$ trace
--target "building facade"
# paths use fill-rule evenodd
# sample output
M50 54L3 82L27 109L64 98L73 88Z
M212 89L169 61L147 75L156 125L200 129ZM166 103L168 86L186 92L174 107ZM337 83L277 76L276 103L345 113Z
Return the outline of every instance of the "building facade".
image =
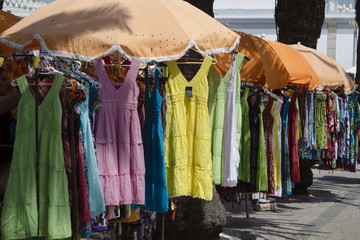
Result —
M55 0L4 0L3 5L3 11L11 12L13 14L20 17L25 17L29 15L31 13L46 5L48 3L53 1Z
M356 53L358 30L355 21L355 8L356 0L326 0L325 20L322 29L321 36L318 41L317 48L320 51L330 56L340 63L344 70L356 65ZM277 41L274 13L275 15L275 0L254 0L250 1L238 0L215 0L214 5L214 13L217 20L234 30L241 31L261 37L262 34L266 39Z

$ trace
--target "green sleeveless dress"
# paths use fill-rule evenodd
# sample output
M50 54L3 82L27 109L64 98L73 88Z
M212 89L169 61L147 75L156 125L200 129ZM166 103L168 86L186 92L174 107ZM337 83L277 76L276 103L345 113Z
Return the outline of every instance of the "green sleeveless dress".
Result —
M250 183L250 167L251 169L250 160L250 130L249 115L249 111L250 111L247 99L249 94L250 88L246 87L240 101L241 105L241 111L242 116L241 123L241 134L239 146L240 158L241 158L239 166L239 172L238 179L244 182L246 182Z
M52 239L63 239L71 236L71 223L67 181L65 172L61 131L62 110L59 95L64 79L61 75L56 75L51 88L42 102L39 106L39 144L40 148L39 157L39 191L37 195L36 178L36 158L35 135L35 100L31 93L25 76L20 77L17 81L22 95L18 107L16 133L14 149L10 172L5 194L1 220L2 240L15 239L23 239L37 236ZM38 201L37 197L39 197L39 207Z
M211 137L211 147L213 166L213 183L216 185L222 185L223 181L223 136L224 132L225 110L227 94L227 90L230 74L230 68L228 71L222 78L213 66L211 67L208 74L209 86L209 94L208 105L210 121ZM243 64L243 61L245 56L241 54L237 54L235 60L235 69L236 73L235 77L236 85L236 95L235 104L237 121L236 128L236 141L239 147L240 144L241 128L241 122L242 114L240 101L241 97L240 93L241 83L240 70Z

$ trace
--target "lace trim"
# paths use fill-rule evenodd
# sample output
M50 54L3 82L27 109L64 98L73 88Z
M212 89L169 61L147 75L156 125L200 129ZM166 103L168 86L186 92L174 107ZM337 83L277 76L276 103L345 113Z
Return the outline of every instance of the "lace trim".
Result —
M111 139L99 138L100 137L96 138L96 144L100 144L104 145L114 143L127 144L131 146L138 145L143 145L143 141L141 140L136 141L131 143L132 142L125 141L118 139Z
M41 159L39 164L40 166L44 166L48 169L47 170L54 172L64 172L66 171L64 165L60 165L60 163L58 167L56 167L52 162L51 164L47 162L43 162ZM15 166L11 168L11 171L16 172L26 172L30 170L35 168L35 162L29 162L31 163L21 166Z
M166 136L166 138L170 138L173 139L173 138L195 136L198 141L199 140L209 140L211 139L211 135L210 134L206 135L201 135L203 136L196 135L196 136L194 134L190 133L171 133L170 135L172 136Z
M39 129L45 128L45 132L47 129L51 129L51 132L54 134L61 132L61 127L59 127L59 124L45 123L47 122L43 121L39 120ZM35 121L30 122L32 123L19 125L19 128L15 129L17 134L25 132L27 133L35 130ZM40 135L41 131L41 129L39 132Z
M111 175L102 173L99 173L99 176L103 178L117 177L130 176L128 177L144 178L145 176L145 171L141 172L133 173L120 173Z
M13 200L6 202L4 202L4 208L18 208L19 206L19 205L23 207L31 206L35 206L36 209L37 205L37 199L29 199L31 200L19 201L13 201ZM55 202L49 203L49 201L40 201L40 204L43 205L57 207L61 207L61 208L65 207L69 207L69 202Z
M193 167L194 166L190 165L184 164L186 165L178 166L179 165L175 166L166 166L166 169L168 172L168 168L169 169L174 172L175 171L180 171L185 170L187 171L188 169L192 169ZM212 170L211 166L210 168L202 168L198 166L194 167L194 168L196 172L197 171L205 172L209 173L209 177L213 178L211 177L212 175Z
M38 237L36 232L29 232L31 233L19 234L7 234L5 239L8 240L14 240L30 238L37 237L52 239L54 240L67 238L71 237L71 233L63 233L47 235L45 234L39 234L39 236Z
M77 59L83 61L91 61L95 59L99 59L103 57L111 54L115 52L119 52L121 56L127 59L131 60L133 58L128 56L130 55L124 51L120 45L114 45L106 52L99 56L94 57L88 56L72 53L62 51L52 50L48 49L43 38L39 34L35 34L33 38L29 41L22 45L5 39L0 37L0 42L5 45L21 51L34 40L37 40L40 44L42 51L47 52L53 56L57 56L67 58L72 58ZM232 51L238 47L240 42L240 35L237 35L236 39L232 47L227 48L223 48L211 49L203 51L199 48L194 40L191 40L188 45L183 51L183 52L177 55L164 56L154 57L135 57L138 59L146 63L153 61L160 62L168 61L177 60L184 56L189 49L194 47L199 51L205 55L209 55L223 53L228 53Z

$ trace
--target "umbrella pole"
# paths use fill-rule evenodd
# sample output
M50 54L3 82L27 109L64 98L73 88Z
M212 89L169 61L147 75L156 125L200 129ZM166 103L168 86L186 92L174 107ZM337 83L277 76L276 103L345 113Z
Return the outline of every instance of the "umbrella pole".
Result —
M164 235L165 227L165 213L163 213L162 218L162 238L160 239L164 240L165 239Z
M245 201L246 213L246 217L249 218L248 203L247 197L247 193L245 191Z
M39 95L38 80L39 82L38 75L38 71L39 57L35 55L34 59L35 75L35 138L36 156L36 160L35 158L36 163L35 168L36 166L36 182L37 202L38 214L37 235L39 240L39 221L40 215L39 211L40 207L39 190L39 183L40 185L39 178L39 144L38 133L39 129L38 122L38 113Z

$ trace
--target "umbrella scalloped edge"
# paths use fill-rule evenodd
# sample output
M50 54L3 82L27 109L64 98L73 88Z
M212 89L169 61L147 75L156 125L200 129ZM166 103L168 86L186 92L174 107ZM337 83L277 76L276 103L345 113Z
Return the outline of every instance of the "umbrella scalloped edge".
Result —
M106 56L113 53L118 52L122 55L121 56L127 59L131 59L132 57L122 49L120 45L113 45L108 51L101 55L96 57L85 56L79 54L53 50L48 49L43 39L39 34L35 34L32 40L29 41L22 45L20 44L9 41L3 38L0 38L0 43L20 51L22 50L34 40L37 40L40 44L42 51L46 52L53 56L58 56L60 57L77 59L83 61L89 61ZM194 40L191 40L187 46L181 54L175 55L164 56L154 57L135 57L141 61L146 62L156 61L159 62L177 60L184 56L188 50L194 47L200 52L205 55L217 54L222 53L228 53L239 47L241 37L238 34L234 43L231 47L227 48L223 48L211 49L203 51L199 48Z
M337 89L340 88L346 88L346 86L345 81L340 84L334 87L325 86L321 85L319 85L316 89L320 91L324 89L328 89L332 91ZM350 89L352 90L346 89L344 89L345 94L349 95L353 94L356 90L358 86L358 84L354 84L354 86Z

